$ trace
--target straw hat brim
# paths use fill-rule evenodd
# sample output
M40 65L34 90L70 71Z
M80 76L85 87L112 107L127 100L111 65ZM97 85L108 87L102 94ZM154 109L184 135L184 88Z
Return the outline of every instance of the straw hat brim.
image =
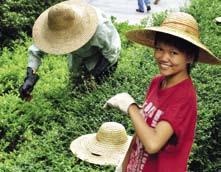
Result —
M70 148L73 153L74 154L80 159L94 164L103 165L112 165L116 166L124 157L129 147L132 137L128 135L128 141L124 144L117 145L113 145L101 143L96 140L96 133L92 133L94 134L89 134L81 136L71 142Z
M48 24L48 13L51 7L43 12L37 19L34 24L32 32L32 35L34 43L38 48L47 53L58 55L62 54L66 54L74 51L80 48L90 40L96 31L98 24L98 18L95 8L90 5L86 3L79 0L71 0L69 1L65 1L58 4L61 4L76 5L79 7L85 8L85 13L83 14L81 22L78 25L78 27L69 27L68 29L64 30L54 30L49 29Z
M126 34L127 38L132 41L140 44L148 46L152 48L156 47L154 46L155 36L156 32L159 32L172 35L183 39L199 47L199 55L198 62L209 64L221 64L221 60L216 57L207 47L198 40L197 40L193 37L189 36L192 34L188 34L188 35L185 33L169 27L163 26L158 26L154 27L150 27L146 29L135 30L129 31Z

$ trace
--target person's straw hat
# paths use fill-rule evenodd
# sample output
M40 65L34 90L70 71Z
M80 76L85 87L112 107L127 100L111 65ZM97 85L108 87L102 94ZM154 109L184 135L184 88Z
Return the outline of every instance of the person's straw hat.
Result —
M59 55L60 54L64 54L69 53L76 50L80 48L89 41L94 34L97 28L98 24L98 17L95 8L88 4L82 0L70 0L68 1L64 1L53 6L44 11L37 19L34 24L32 31L32 35L34 43L38 48L47 53Z
M132 136L128 136L123 125L119 123L115 122L107 122L102 124L97 133L89 134L81 136L74 140L72 142L70 146L71 151L79 158L82 160L95 164L104 165L118 165L118 164L124 157L131 141Z
M140 44L148 46L154 48L155 46L155 35L158 31L159 32L172 35L183 39L195 45L199 48L199 55L198 62L212 64L221 64L221 60L216 57L215 56L205 45L201 43L199 36L198 24L197 23L195 19L189 14L182 12L173 12L168 15L160 26L150 27L145 29L135 30L130 31L126 33L127 38L130 40Z

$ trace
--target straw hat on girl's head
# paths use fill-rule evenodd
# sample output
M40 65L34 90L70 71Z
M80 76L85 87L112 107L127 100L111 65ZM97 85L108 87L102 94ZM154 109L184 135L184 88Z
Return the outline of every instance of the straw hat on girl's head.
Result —
M34 43L38 48L47 53L54 54L64 54L69 53L76 50L80 48L89 41L94 34L97 28L98 24L98 20L96 12L94 8L82 0L68 0L70 1L65 1L57 4L49 8L40 15L35 22L32 32Z
M131 136L127 136L124 126L118 123L114 122L107 122L102 124L97 133L90 134L84 135L79 137L73 141L72 142L70 146L71 151L79 158L85 161L96 164L103 165L118 165L118 164L124 157L129 146L131 140Z
M160 26L146 28L146 29L137 30L133 30L126 33L127 38L132 41L136 42L143 45L146 45L153 48L155 47L155 35L158 31L159 32L172 35L183 39L193 44L199 48L199 54L198 61L202 63L215 64L221 64L221 60L216 57L213 54L204 44L202 44L199 38L199 34L198 25L195 19L189 14L182 12L173 12L168 15Z

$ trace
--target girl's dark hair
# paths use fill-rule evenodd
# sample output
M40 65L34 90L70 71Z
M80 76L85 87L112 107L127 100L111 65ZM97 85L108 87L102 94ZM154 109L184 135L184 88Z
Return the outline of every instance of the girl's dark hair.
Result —
M187 71L189 75L191 71L191 70L195 65L195 64L197 61L199 54L199 48L193 44L181 38L168 34L157 32L155 36L155 47L158 41L159 43L159 41L170 45L175 47L180 51L188 54L189 55L193 56L193 63L187 65Z

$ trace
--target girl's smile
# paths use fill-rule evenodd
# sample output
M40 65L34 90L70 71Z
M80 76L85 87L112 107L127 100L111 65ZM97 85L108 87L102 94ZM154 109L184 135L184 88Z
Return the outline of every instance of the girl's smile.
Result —
M175 47L171 45L167 44L163 42L159 42L156 44L155 53L155 59L158 65L161 75L165 76L165 79L167 83L167 86L176 84L181 81L187 78L188 78L187 65L189 63L191 63L191 58L188 57L187 54L179 50Z

